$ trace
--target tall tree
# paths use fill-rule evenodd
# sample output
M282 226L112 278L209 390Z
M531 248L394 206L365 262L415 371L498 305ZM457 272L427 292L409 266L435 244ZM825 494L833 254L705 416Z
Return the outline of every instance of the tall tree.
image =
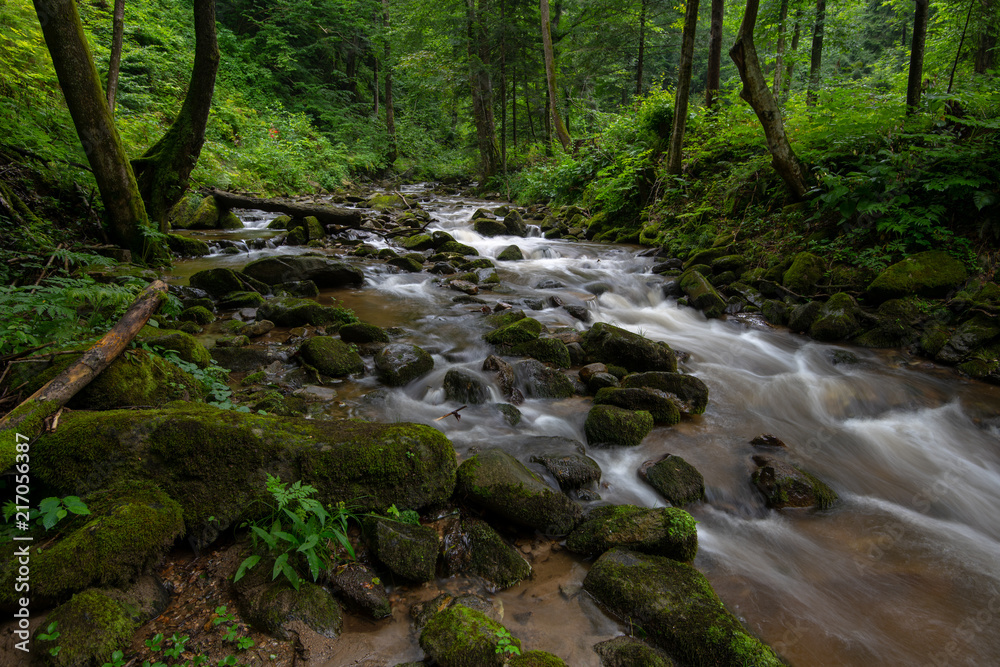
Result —
M712 106L717 96L720 83L722 37L724 10L724 0L712 0L711 5L710 33L706 85L706 106Z
M780 110L762 73L753 38L760 0L748 0L744 16L735 42L729 53L739 72L743 85L740 96L750 104L762 125L769 150L772 156L772 164L783 180L792 198L796 200L803 199L807 190L805 178L802 168L788 141L783 125Z
M115 0L113 11L113 32L108 74L107 97L109 107L113 115L115 110L118 81L119 77L124 27L124 0Z
M997 16L995 0L982 0L981 5L983 12L980 22L979 38L974 63L974 73L979 74L984 74L995 66L996 61L998 24L1000 21Z
M687 0L678 78L672 127L668 151L667 166L667 174L681 174L681 157L683 137L687 119L688 102L692 73L694 46L699 0Z
M543 44L543 51L549 102L549 115L558 139L564 150L569 151L572 141L570 136L558 109L555 65L551 34L549 0L540 0L541 24L541 29Z
M492 82L489 70L490 58L490 45L486 22L484 0L479 0L480 4L477 8L477 0L466 0L468 38L467 42L470 70L470 84L474 121L477 133L477 140L480 156L480 177L484 181L498 173L501 168L501 158L494 123Z
M928 16L929 0L915 0L915 9L908 77L906 99L906 111L908 115L915 112L920 102L922 88L923 66L925 51L927 22Z
M786 99L791 90L792 77L794 72L795 62L795 56L798 50L801 33L802 9L797 7L795 16L795 20L790 48L791 57L788 58L784 80L782 97Z
M161 231L165 231L167 215L170 209L182 196L188 185L190 175L196 164L202 147L213 95L220 57L216 36L215 0L194 0L195 51L194 62L186 96L177 117L163 137L132 163L147 211L151 219L160 225Z
M137 258L158 259L164 249L149 240L147 214L130 164L111 114L74 0L34 0L34 5L52 61L78 135L82 143L99 189L104 206L111 239L132 251Z
M783 61L785 42L785 35L788 12L788 0L781 0L779 15L778 35L774 70L772 91L775 98L779 98L781 87L781 82L783 71Z
M382 0L383 11L382 16L383 27L386 34L384 50L384 76L386 120L386 128L389 144L387 154L387 163L391 166L397 158L398 154L396 135L392 77L393 71L391 60L391 44L389 36L390 32L389 0Z
M642 94L642 90L644 63L646 40L646 15L648 0L640 0L639 37L638 53L636 71L636 84L635 95L638 96Z
M826 0L816 0L816 12L812 40L809 80L807 92L807 106L815 106L820 82L820 72L821 68L826 12Z

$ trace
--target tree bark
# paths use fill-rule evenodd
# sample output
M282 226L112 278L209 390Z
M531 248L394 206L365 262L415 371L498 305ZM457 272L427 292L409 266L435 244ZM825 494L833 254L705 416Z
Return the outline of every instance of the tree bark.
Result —
M826 0L816 0L816 14L813 32L810 67L809 83L807 91L807 106L815 106L820 82L820 73L822 61L822 55L825 21Z
M34 4L59 82L76 129L95 177L105 210L110 236L114 242L130 249L135 257L149 259L165 256L165 251L157 244L147 240L148 218L134 175L115 125L73 0L34 0Z
M790 48L791 55L797 54L801 35L801 28L802 10L800 8L796 10L795 21ZM795 63L794 58L789 58L784 79L783 92L783 96L786 100L791 91L792 77L794 71Z
M792 150L785 133L779 108L761 71L753 37L760 0L748 0L745 14L735 43L729 53L739 71L743 85L740 96L750 104L762 125L769 150L772 156L772 164L785 183L793 200L802 200L807 190L805 179L800 163Z
M777 100L780 94L783 70L783 59L785 43L785 33L788 10L788 0L781 0L779 14L778 37L777 42L772 91Z
M389 5L389 0L382 0L383 15L382 13L383 26L387 35L384 50L384 74L386 121L386 127L389 144L387 155L387 161L390 166L394 164L398 156L394 115L394 105L392 79L393 69L391 61L391 45L388 37L390 24Z
M75 395L96 377L116 359L159 307L166 295L167 284L156 279L136 299L125 314L113 328L73 364L29 397L0 421L0 471L7 470L15 463L17 449L15 445L33 440L46 429L46 421L54 415ZM106 102L102 94L99 98L102 105Z
M984 0L981 5L982 9L979 32L979 39L974 62L974 73L982 75L994 67L996 61L997 41L997 26L998 22L994 8L993 0Z
M957 48L952 68L951 68L947 90L947 94L950 95L952 90L954 78L958 63L966 37L970 20L975 3L975 0L970 0L966 19L961 36L959 44Z
M682 162L681 158L683 138L686 124L688 103L692 73L694 47L699 1L695 0L687 0L687 4L684 25L674 112L667 161L667 174L680 174Z
M639 42L636 72L636 82L635 95L639 97L642 93L643 72L644 66L646 15L648 0L641 0L641 5L639 23Z
M915 0L915 6L914 25L911 43L911 54L909 66L906 101L906 111L907 115L913 114L919 105L922 89L923 63L925 51L927 21L928 17L929 0Z
M712 107L717 97L720 83L723 19L724 15L724 0L712 0L711 9L710 30L709 49L706 82L706 106Z
M315 216L322 224L334 224L356 228L360 228L362 221L362 216L358 211L327 206L299 203L281 199L267 199L227 192L216 189L207 189L202 191L205 195L214 197L218 206L224 209L239 208L252 209L270 212L284 213L293 217L302 217Z
M569 152L572 141L558 110L556 78L551 32L549 0L540 0L541 26L543 45L543 52L549 101L549 115L558 139L564 150Z
M119 77L124 25L124 0L115 0L113 12L113 32L109 66L107 93L108 105L113 117L115 111L117 87Z
M132 163L149 216L165 232L168 211L183 195L188 186L190 175L200 156L212 100L220 57L216 36L215 0L194 0L194 18L196 42L193 68L187 93L179 114L163 137Z
M507 85L506 62L506 35L507 27L506 4L505 0L500 0L501 9L500 26L500 62L501 96L500 105L501 121L500 144L502 173L506 174L507 170Z

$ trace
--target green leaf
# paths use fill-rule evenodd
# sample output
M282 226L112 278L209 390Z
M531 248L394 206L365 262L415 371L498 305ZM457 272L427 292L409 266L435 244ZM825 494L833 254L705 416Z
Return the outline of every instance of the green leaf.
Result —
M245 575L246 571L254 567L260 560L260 555L251 555L242 561L234 577L234 582L238 581Z
M286 565L289 555L287 552L278 556L274 564L272 574L272 580L276 579Z

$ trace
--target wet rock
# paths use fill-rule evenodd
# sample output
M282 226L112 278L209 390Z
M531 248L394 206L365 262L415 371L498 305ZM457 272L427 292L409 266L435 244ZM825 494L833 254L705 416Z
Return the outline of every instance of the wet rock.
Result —
M211 251L207 243L198 239L174 234L167 234L167 244L174 253L182 257L192 257L208 255Z
M370 208L383 213L395 210L404 210L408 208L405 200L399 195L382 193L373 195L366 200L363 205L366 208Z
M522 421L522 413L513 405L502 403L494 403L489 406L502 417L501 418L510 426L516 426Z
M423 271L423 265L421 261L409 255L405 255L389 259L387 263L388 264L397 268L404 272L417 273Z
M218 268L200 271L192 275L189 280L190 286L203 290L216 298L220 298L232 292L247 291L255 291L265 293L269 291L268 287L248 276L232 270L223 268Z
M816 477L773 456L762 454L757 454L752 457L757 467L752 476L752 482L765 497L769 507L776 509L791 507L817 507L823 510L832 507L838 498L836 493Z
M756 447L774 447L787 448L786 444L781 440L775 436L771 434L764 433L753 438L750 442L750 444Z
M501 632L508 634L504 627L481 612L473 610L461 605L456 605L437 613L428 621L421 632L419 642L422 649L441 667L503 667L506 662L506 655L502 650L498 650ZM520 639L510 638L510 644L520 649Z
M797 332L804 332L809 331L813 323L819 316L823 306L822 302L816 301L812 301L807 303L797 306L790 311L788 322L789 328Z
M657 461L647 461L640 467L639 472L640 477L654 488L675 507L704 500L705 496L705 485L703 476L696 468L679 456L668 454Z
M600 656L602 667L676 667L676 663L671 659L667 653L640 640L632 637L620 636L594 645L593 649Z
M391 340L385 330L380 327L364 322L356 322L343 325L338 332L340 337L344 342L357 344L380 343L387 343Z
M429 353L414 345L405 343L389 344L375 356L374 362L379 379L385 384L392 386L401 386L430 371L434 364L433 359Z
M681 275L680 282L680 287L687 296L691 305L704 313L706 317L717 318L725 312L726 303L711 284L699 271L690 270Z
M515 236L523 237L527 236L527 226L518 210L513 210L504 215L503 223L507 234Z
M375 525L370 532L375 555L392 573L407 580L419 582L429 581L434 578L439 547L437 532L429 527L399 522L384 518L373 518L369 521Z
M258 308L258 317L269 320L280 326L295 327L307 325L318 326L327 326L335 324L345 324L356 321L356 317L349 311L339 307L323 306L317 302L310 299L301 299L290 297L281 297L268 300Z
M403 240L401 244L403 248L413 251L423 251L435 248L435 243L431 234L423 233L419 233Z
M519 389L515 388L516 376L513 366L501 358L495 355L490 355L483 363L482 369L488 371L495 371L497 374L497 383L500 387L505 398L513 403L518 404L523 403L523 396Z
M523 260L524 256L522 250L516 245L511 245L507 247L496 256L499 261L516 261Z
M588 393L595 394L603 388L617 388L621 385L619 379L610 373L604 372L593 375L590 380L586 385Z
M533 310L544 310L546 307L544 300L530 297L526 297L521 301L526 308Z
M953 364L962 361L975 349L992 342L1000 336L1000 326L995 318L978 312L974 317L962 323L935 357L939 361Z
M812 337L821 341L829 341L842 340L854 336L860 329L861 309L851 296L842 292L833 295L823 304L810 327L809 332Z
M875 325L852 340L853 344L865 347L879 348L902 347L917 340L918 332L915 327L923 317L920 303L916 297L900 299L891 299L881 304L874 315ZM870 313L863 317L869 322L873 319Z
M555 338L540 338L515 345L511 349L512 354L528 356L545 363L549 363L558 368L567 369L571 367L571 358L569 349L563 342Z
M271 581L272 560L257 565L234 585L237 596L237 604L243 618L256 629L281 640L290 640L296 632L288 625L294 621L300 621L316 633L329 639L338 637L343 627L343 611L334 597L322 587L309 581L301 581L297 590L284 577Z
M455 253L464 256L476 256L480 255L478 250L470 246L454 241L449 241L439 246L437 249L440 253Z
M766 320L771 324L780 326L787 324L789 315L788 311L788 307L784 302L772 299L764 301L761 307L761 312Z
M598 390L594 398L594 405L608 405L615 406L632 411L644 411L650 414L655 424L673 425L680 421L680 412L672 397L660 390L647 387L627 388L618 388L609 387Z
M213 348L212 356L219 365L232 371L239 372L255 371L276 361L284 361L283 355L271 349L265 347L252 346L239 348Z
M217 348L237 348L246 346L250 344L249 336L239 334L237 335L228 335L217 338L215 344Z
M217 228L220 216L220 210L213 196L208 196L201 200L201 201L186 220L183 216L179 216L172 221L172 225L176 228L183 229L213 229Z
M801 252L796 254L790 266L784 273L782 277L782 285L794 292L802 295L814 293L816 286L823 277L826 271L826 264L823 259L809 252Z
M306 280L312 280L319 288L331 287L360 286L364 281L364 274L358 267L344 263L319 257L289 256L269 257L252 262L243 268L243 273L268 285Z
M75 595L68 601L53 609L36 631L31 643L38 648L33 664L55 667L83 667L89 665L103 664L115 650L126 650L132 635L142 623L131 616L127 605L115 599L106 592L96 589L87 589ZM60 647L55 657L49 651L40 649L51 643L41 640L39 636L52 623L56 623L59 635L58 641L52 645ZM28 664L30 660L26 659L22 664Z
M503 346L512 346L537 339L544 330L544 325L532 318L524 317L511 323L494 330L484 335L484 340L492 345Z
M479 377L464 369L451 369L446 374L443 381L446 400L469 404L479 404L486 403L490 398L489 385Z
M502 222L492 218L483 217L475 220L473 227L476 232L483 236L488 237L503 235L507 235L507 229Z
M919 253L890 266L868 286L866 298L875 303L880 303L888 299L905 297L913 294L933 298L943 297L966 281L968 274L962 262L943 251L932 250Z
M356 350L342 340L327 336L318 336L309 339L300 348L298 354L306 363L315 368L321 373L333 377L340 377L365 372L364 362Z
M574 318L582 322L589 322L591 319L590 311L586 306L573 304L563 305L563 309Z
M676 507L660 508L647 508L630 505L610 505L592 509L566 539L567 548L573 552L590 555L597 555L615 547L622 547L640 552L662 556L684 562L693 562L698 547L696 521L685 511Z
M542 453L531 456L530 461L542 464L553 476L564 491L575 489L600 481L602 472L598 463L591 458L579 453Z
M436 262L431 268L429 272L438 275L451 275L457 272L454 266L446 262Z
M380 580L370 568L362 563L356 561L349 563L343 567L332 568L328 573L331 587L340 595L356 607L375 619L380 619L391 615L391 605L385 587Z
M307 231L301 227L295 227L287 232L285 236L282 245L291 246L297 246L306 245L308 241Z
M637 412L610 405L594 405L589 412L584 425L588 445L601 447L610 446L637 446L653 428L654 421L652 416L647 412L642 411Z
M136 337L151 346L161 347L165 350L174 351L178 357L185 361L196 364L200 368L205 368L211 364L211 356L206 348L193 336L180 331L164 329L156 330L158 333L148 336L144 335L145 329Z
M288 296L302 298L316 298L319 294L319 289L313 281L309 280L300 280L281 283L275 285L271 288L275 296Z
M694 376L679 373L653 372L635 373L626 376L622 381L621 386L626 388L641 387L659 390L675 398L681 411L686 414L703 414L707 406L710 391L703 381Z
M470 295L478 294L479 288L476 284L467 280L456 279L450 281L448 284L450 289L463 292L464 293Z
M587 354L595 360L610 365L619 365L631 371L676 371L676 360L673 350L665 342L653 341L642 336L603 322L595 323L582 337L581 343Z
M513 522L553 534L566 534L573 528L581 514L581 509L564 495L552 489L519 461L503 450L494 448L484 450L466 461L459 467L456 491L468 498L471 502Z
M627 618L645 631L647 639L672 655L685 656L685 664L701 666L729 665L778 667L781 663L771 648L748 634L735 617L727 611L704 576L691 566L668 558L616 548L605 553L594 563L584 581L584 588L608 609L621 618Z
M227 211L223 213L220 213L217 225L217 229L229 230L240 229L244 229L244 224L236 214L231 211Z
M558 370L547 367L535 358L518 362L514 366L515 376L525 396L536 398L567 398L575 394L573 384L569 378Z
M245 308L256 308L263 304L265 300L259 293L250 291L238 291L228 293L219 300L217 304L218 308L224 310L237 310Z
M581 381L585 384L589 383L590 379L596 374L601 373L607 373L607 366L602 363L594 363L583 366L578 372Z
M510 546L487 522L467 516L462 522L462 530L468 543L469 560L467 570L484 578L502 589L510 587L531 576L532 568L517 550Z

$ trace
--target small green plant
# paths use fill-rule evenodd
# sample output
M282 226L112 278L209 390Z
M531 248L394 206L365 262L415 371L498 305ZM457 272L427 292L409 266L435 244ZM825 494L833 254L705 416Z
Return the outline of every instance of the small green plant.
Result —
M38 508L33 508L28 512L29 522L33 522L42 527L45 531L52 529L55 525L69 514L80 515L87 515L91 513L86 504L78 496L67 496L61 499L54 497L45 498L40 503ZM8 538L14 531L14 526L10 525L11 520L17 513L17 507L12 501L8 501L3 508L4 521L8 524L2 534Z
M509 657L521 655L521 649L514 643L514 639L507 628L502 627L495 632L495 636L497 640L497 645L494 653Z
M400 511L393 503L386 511L386 516L391 519L398 522L414 525L420 525L419 514L413 510L404 510Z
M38 634L38 639L42 641L53 642L57 640L61 636L57 629L58 625L58 622L54 621L47 626L46 631ZM62 647L57 645L48 649L50 656L57 657Z
M123 652L119 650L118 651L114 651L109 661L103 664L102 667L124 667L126 663Z

